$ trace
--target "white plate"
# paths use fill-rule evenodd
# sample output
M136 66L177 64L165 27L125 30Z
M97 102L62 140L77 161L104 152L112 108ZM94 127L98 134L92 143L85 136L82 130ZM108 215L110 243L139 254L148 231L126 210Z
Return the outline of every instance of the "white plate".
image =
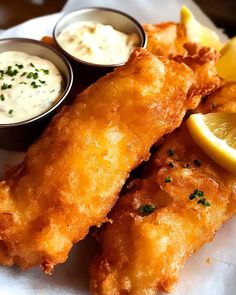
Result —
M189 259L181 275L180 281L172 295L234 295L236 288L236 234L236 220L234 219L223 227L216 236L213 242L207 245ZM54 274L51 276L46 276L38 269L33 269L24 273L15 267L11 268L4 267L0 267L0 295L82 295L89 294L88 287L88 267L89 261L95 248L94 243L88 239L81 242L73 248L68 261L64 264L56 267ZM135 2L131 0L119 0L115 1L103 0L103 2L91 0L83 1L71 0L65 7L66 11L83 6L99 5L117 8L132 14L142 22L177 21L179 16L179 9L182 3L182 0L151 0L147 1L137 0ZM44 35L50 34L55 23L62 14L59 13L39 18L33 19L27 22L3 32L0 36L1 38L12 37L26 37L39 39ZM0 150L0 174L2 174L4 163L14 163L18 162L23 158L23 154ZM203 23L212 27L214 26L191 0L186 0L185 2L194 12ZM206 259L210 257L211 262L207 264Z

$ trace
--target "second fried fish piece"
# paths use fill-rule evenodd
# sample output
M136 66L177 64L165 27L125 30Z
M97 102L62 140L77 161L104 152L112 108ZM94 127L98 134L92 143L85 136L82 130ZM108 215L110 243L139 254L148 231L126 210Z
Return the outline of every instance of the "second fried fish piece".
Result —
M126 195L122 196L113 209L110 216L111 223L106 225L97 237L100 245L100 252L91 265L91 289L93 295L137 295L156 294L160 291L170 292L178 280L180 271L188 257L206 243L212 240L216 232L222 224L236 213L236 178L215 163L197 146L188 133L184 125L180 130L175 131L167 137L166 142L156 154L148 165L143 179L137 179L130 184L130 190Z

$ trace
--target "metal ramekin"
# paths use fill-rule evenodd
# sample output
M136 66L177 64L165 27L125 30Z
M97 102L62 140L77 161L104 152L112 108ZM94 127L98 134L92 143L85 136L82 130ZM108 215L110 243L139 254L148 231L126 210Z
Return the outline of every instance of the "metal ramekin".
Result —
M105 68L121 66L125 64L125 61L121 63L115 64L107 64L109 65L91 63L75 57L66 51L59 43L57 38L61 31L70 25L77 22L82 21L90 21L103 24L110 25L115 29L128 34L137 33L139 37L139 47L145 48L146 44L146 35L141 24L135 19L131 16L123 12L114 9L99 7L90 7L86 8L82 8L71 12L63 16L57 23L54 28L53 32L53 36L56 43L59 48L69 57L77 62L81 63L88 66L99 67L105 67Z
M59 52L55 50L49 46L39 41L31 39L21 38L11 38L0 40L0 53L8 51L18 51L37 56L47 59L53 63L58 69L62 75L64 79L64 91L58 99L50 108L39 115L35 116L30 119L16 123L0 124L0 147L5 149L22 151L26 150L29 145L37 138L48 123L52 116L58 110L59 106L63 103L69 92L71 88L73 80L73 74L72 69L69 63L65 57Z

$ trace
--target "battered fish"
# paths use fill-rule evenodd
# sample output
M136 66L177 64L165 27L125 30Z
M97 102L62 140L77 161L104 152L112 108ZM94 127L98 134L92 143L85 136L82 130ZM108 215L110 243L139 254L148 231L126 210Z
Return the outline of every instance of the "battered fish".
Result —
M210 96L204 98L199 105L194 111L194 113L199 113L220 112L232 112L236 113L236 83L234 82L231 83L222 81L222 84L220 88L211 95L208 95Z
M166 23L156 24L155 25L149 24L142 25L147 35L147 49L153 54L159 56L164 56L169 57L171 54L172 56L179 55L183 55L187 53L183 46L188 41L185 27L183 24L179 24L171 22Z
M216 231L220 228L222 224L236 213L236 177L230 174L211 160L192 140L185 127L180 130L176 130L167 139L165 143L155 155L147 168L146 174L143 179L135 180L130 186L130 192L119 199L110 216L111 221L97 236L101 250L91 265L91 290L93 295L119 295L123 294L142 295L154 295L161 291L170 292L179 278L179 273L187 258L206 243L212 240Z
M210 61L205 62L203 56L199 57L196 52L192 63L194 71L180 60L176 61L165 58L158 58L153 56L145 50L138 49L132 55L128 63L123 67L118 68L97 82L79 95L71 106L66 106L52 121L46 130L36 143L32 145L28 151L24 162L8 172L5 180L0 183L0 263L9 266L16 264L25 269L32 266L41 265L45 272L50 273L55 265L66 260L73 243L83 239L92 225L99 225L106 220L106 216L114 204L121 189L131 170L144 160L148 160L150 147L163 135L170 132L179 126L187 109L196 107L201 97L215 89L219 83L214 66L214 58ZM205 75L204 83L197 87L200 76L196 68L201 68L201 75Z

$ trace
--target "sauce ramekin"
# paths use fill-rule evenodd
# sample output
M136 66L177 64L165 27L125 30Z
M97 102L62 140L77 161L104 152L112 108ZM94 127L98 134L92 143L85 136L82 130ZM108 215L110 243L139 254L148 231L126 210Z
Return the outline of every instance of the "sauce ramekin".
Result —
M64 80L64 89L58 99L45 111L38 115L24 121L16 122L17 123L0 124L0 148L11 150L22 151L26 150L33 141L38 137L49 122L52 117L58 110L67 97L73 82L73 72L69 63L63 54L42 42L36 40L24 38L11 38L0 40L0 53L8 51L18 51L44 58L50 61L55 65L62 75Z
M53 37L56 44L64 54L65 54L71 59L83 65L104 68L111 68L124 65L126 61L120 63L114 64L102 64L89 62L78 58L72 55L64 49L58 41L58 36L62 30L66 28L70 25L80 21L90 21L107 25L111 25L115 29L127 34L136 33L139 39L139 43L137 47L145 48L147 39L144 30L142 26L136 19L129 15L123 12L114 9L101 7L89 7L87 8L82 8L68 13L61 18L56 24L53 31Z

